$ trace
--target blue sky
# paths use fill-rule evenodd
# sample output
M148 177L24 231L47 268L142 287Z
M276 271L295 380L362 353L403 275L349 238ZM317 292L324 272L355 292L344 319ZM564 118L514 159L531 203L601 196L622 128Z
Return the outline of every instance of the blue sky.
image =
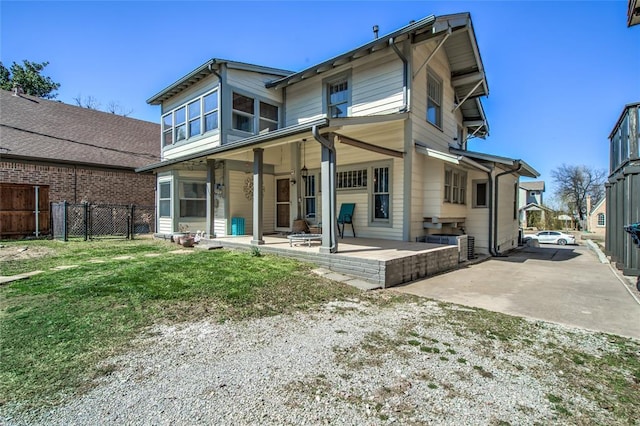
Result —
M373 24L378 24L382 35L428 15L470 11L491 93L483 101L490 126L490 136L485 140L475 139L469 149L523 159L537 169L552 191L551 170L564 163L608 169L608 136L625 104L640 101L640 26L626 28L627 1L476 1L346 2L342 1L214 2L141 1L117 2L79 1L66 2L0 1L0 58L7 68L14 61L50 61L44 73L61 84L57 99L70 104L76 96L91 96L106 106L111 100L134 112L130 116L159 123L160 109L146 104L147 99L209 59L215 57L298 71L371 40Z

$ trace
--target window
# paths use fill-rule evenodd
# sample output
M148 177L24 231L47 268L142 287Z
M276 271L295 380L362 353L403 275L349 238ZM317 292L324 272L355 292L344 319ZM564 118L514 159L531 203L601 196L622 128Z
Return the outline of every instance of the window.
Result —
M349 85L347 78L343 78L337 81L330 82L327 87L328 92L327 97L328 101L327 106L328 117L332 118L347 117L350 100Z
M488 207L488 181L473 181L473 208L484 208Z
M427 74L427 121L440 128L442 127L442 81L435 75L430 70Z
M603 213L599 213L597 216L597 226L602 227L604 227L606 223L605 222L605 214Z
M189 126L189 137L192 137L201 134L201 111L200 104L201 100L199 99L189 104L188 103Z
M186 124L185 119L186 121L185 107L181 107L174 112L174 117L175 125L174 129L175 137L175 141L178 142L182 140L186 139Z
M316 175L310 174L304 181L304 198L305 200L304 205L304 209L305 219L315 224L316 218Z
M158 206L159 213L159 217L171 217L171 182L160 182L159 185L159 208Z
M367 188L367 168L363 169L342 171L337 172L336 189L350 189Z
M204 109L204 119L205 127L204 129L205 133L214 129L218 128L218 99L217 92L213 92L203 97Z
M278 107L261 101L259 104L260 106L260 112L259 131L261 132L266 130L269 131L276 130L278 127Z
M162 118L162 133L163 147L169 146L175 143L193 138L218 128L218 94L216 90L180 106L166 114Z
M278 126L279 111L278 106L233 92L233 108L232 125L233 129L251 133L256 133L256 128L260 132L276 130ZM256 116L258 117L258 122L254 121Z
M444 190L444 196L443 198L445 202L451 202L451 192L452 174L452 170L448 169L445 169Z
M163 137L163 147L173 144L173 131L172 114L168 114L163 117L162 125Z
M235 93L233 93L233 129L239 130L252 133L254 128L253 124L254 118L254 99Z
M373 199L373 206L374 210L372 216L374 221L379 220L384 220L389 221L390 205L389 181L390 177L389 172L389 167L373 167L373 189L372 193Z
M206 183L186 181L181 183L180 190L180 217L206 217Z
M466 173L460 170L445 168L444 187L444 194L443 201L458 204L466 204L466 183L467 177Z

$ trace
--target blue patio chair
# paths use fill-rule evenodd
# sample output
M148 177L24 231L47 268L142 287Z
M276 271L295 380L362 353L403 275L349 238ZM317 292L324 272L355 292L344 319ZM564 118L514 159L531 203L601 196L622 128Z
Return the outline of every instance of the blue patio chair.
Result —
M350 224L353 232L353 236L356 237L355 230L353 226L353 222L352 219L355 208L355 203L342 203L339 214L337 220L338 228L341 238L344 238L344 228L345 224Z

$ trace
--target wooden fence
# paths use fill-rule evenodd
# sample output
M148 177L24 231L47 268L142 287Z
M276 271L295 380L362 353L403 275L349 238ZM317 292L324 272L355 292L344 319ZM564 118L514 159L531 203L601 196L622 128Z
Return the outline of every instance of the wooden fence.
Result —
M32 236L46 235L50 233L50 219L49 186L45 185L18 184L8 183L0 183L0 238L18 238Z

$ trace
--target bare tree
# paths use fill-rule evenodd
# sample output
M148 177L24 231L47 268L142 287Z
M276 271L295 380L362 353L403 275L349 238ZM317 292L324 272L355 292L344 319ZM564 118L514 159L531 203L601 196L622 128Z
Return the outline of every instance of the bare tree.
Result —
M101 103L97 99L90 95L83 98L81 94L79 94L73 99L77 106L89 109L96 110L100 110Z
M110 101L107 105L105 109L103 109L101 103L94 97L90 95L84 97L80 94L73 99L76 105L85 108L95 110L99 110L126 117L130 116L133 113L133 109L126 109L119 104L121 103L114 101Z
M107 106L106 111L111 113L127 117L133 113L133 109L129 109L125 110L118 102L114 101L110 101Z
M586 205L587 196L591 196L593 206L597 203L604 197L604 182L606 175L606 170L591 168L584 165L568 165L564 164L552 171L551 174L556 185L556 195L559 199L564 201L569 209L577 214L580 220L584 220L587 214Z

